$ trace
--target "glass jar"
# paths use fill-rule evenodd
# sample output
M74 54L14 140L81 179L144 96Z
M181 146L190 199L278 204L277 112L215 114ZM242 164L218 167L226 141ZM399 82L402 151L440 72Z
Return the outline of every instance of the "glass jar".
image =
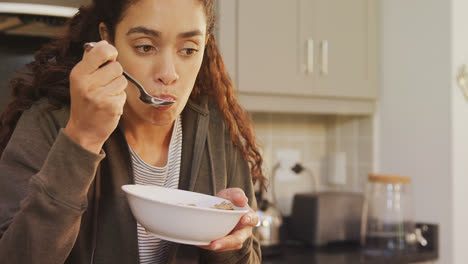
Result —
M413 243L408 243L407 237L414 232L415 227L412 218L412 203L410 186L411 178L406 176L378 174L369 174L363 214L363 220L362 229L364 232L361 240L364 247L364 252L370 255L394 255L408 252L413 249Z

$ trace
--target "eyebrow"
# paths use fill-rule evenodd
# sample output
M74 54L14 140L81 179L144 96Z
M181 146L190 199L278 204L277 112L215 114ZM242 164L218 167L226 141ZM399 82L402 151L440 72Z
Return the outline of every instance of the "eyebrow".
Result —
M151 35L155 37L160 38L161 36L161 32L156 30L151 29L141 26L137 27L135 27L130 29L127 33L127 35L138 33L141 33L147 35ZM176 37L178 38L188 38L196 36L203 36L203 33L199 30L194 30L186 32L180 33Z

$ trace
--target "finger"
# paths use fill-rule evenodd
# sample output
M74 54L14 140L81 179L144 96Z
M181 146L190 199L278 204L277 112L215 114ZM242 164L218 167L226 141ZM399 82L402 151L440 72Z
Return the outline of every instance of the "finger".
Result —
M96 109L100 111L105 111L109 114L115 117L119 117L123 114L123 110L126 99L126 93L122 93L117 95L112 96L108 96L97 100L98 104L96 104Z
M242 216L241 220L239 222L240 225L243 226L249 226L253 227L257 225L259 220L259 218L257 214L252 209L250 212Z
M126 94L121 87L125 84L126 80L121 81L119 78L107 86L103 87L87 94L86 95L87 100L95 107L96 111L104 111L115 116L119 116L123 114L123 109L126 99Z
M86 47L83 57L83 67L87 70L83 73L88 73L88 74L92 73L98 69L104 64L109 61L115 61L118 55L117 49L106 41L105 40L95 43L91 43L92 45Z
M226 188L228 189L221 190L216 196L229 200L235 205L241 207L245 207L248 203L248 199L245 194L243 190L239 188Z
M116 61L109 63L103 67L91 74L90 78L90 82L92 87L91 89L98 87L107 85L114 80L119 77L122 76L123 70L123 69L120 63Z
M122 116L123 114L124 105L126 101L127 96L128 95L124 92L117 96L116 95L117 106L116 108L118 108L115 110L119 112L116 112L118 116Z
M90 92L91 96L98 98L108 98L112 101L113 99L110 97L117 96L118 96L125 92L127 85L128 87L128 82L126 78L122 75L121 75L110 82L106 85L99 88L100 89L95 89Z
M246 228L251 228L255 227L258 223L259 222L259 218L257 214L251 209L252 210L248 213L242 216L242 217L237 224L233 229L231 233L233 233L239 230Z
M92 49L95 45L95 43L93 42L87 42L89 43L85 43L83 46L84 51L86 52Z
M244 243L252 234L252 228L248 227L234 232L227 236L220 239L214 241L210 244L210 248L211 250L221 252L241 249Z

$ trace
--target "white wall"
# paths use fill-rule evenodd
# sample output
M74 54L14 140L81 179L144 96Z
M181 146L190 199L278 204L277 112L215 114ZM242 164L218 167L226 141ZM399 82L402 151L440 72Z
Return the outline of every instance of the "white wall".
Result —
M451 98L452 104L451 110L452 122L452 147L453 203L453 229L454 263L467 263L468 257L468 250L465 248L468 243L468 205L467 207L468 198L468 101L464 96L461 89L457 85L455 76L457 75L460 65L464 64L468 64L468 18L467 14L468 6L468 1L464 0L452 0L452 56L453 60L452 67L452 94Z
M453 264L453 235L454 205L452 201L452 194L454 190L454 180L452 176L452 160L451 95L451 41L450 37L451 19L451 2L447 0L381 0L381 93L377 117L378 172L403 174L411 176L415 209L414 220L440 224L440 259L438 263L445 264ZM462 264L467 262L456 262Z

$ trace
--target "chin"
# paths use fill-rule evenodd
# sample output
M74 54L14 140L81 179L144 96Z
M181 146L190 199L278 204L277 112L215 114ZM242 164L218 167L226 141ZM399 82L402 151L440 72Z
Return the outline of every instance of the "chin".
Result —
M165 126L172 125L175 120L177 117L177 115L170 113L152 113L149 118L147 116L146 120L153 125L160 126Z

